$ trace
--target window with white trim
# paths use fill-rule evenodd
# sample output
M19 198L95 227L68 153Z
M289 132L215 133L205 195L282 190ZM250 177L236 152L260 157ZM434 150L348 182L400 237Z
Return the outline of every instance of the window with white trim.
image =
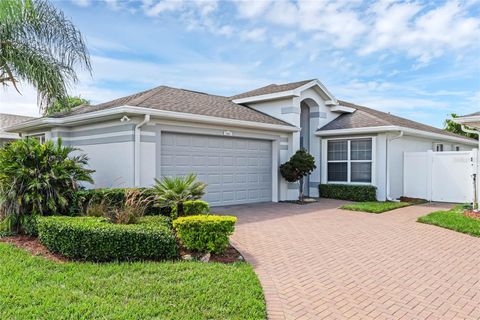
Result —
M443 152L444 150L444 145L441 143L435 143L435 151L438 152Z
M28 135L27 137L33 138L38 140L41 144L44 144L46 140L45 135L46 134L37 134L33 135Z
M372 138L359 138L359 139L329 140L327 144L327 181L330 182L372 183Z

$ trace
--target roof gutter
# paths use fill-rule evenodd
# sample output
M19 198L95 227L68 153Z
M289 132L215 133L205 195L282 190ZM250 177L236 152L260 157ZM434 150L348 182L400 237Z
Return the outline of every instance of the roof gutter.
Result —
M389 154L389 145L391 141L399 139L404 136L404 131L400 131L400 133L396 136L389 138L386 139L386 199L389 201L396 201L391 197L390 190L390 173Z
M150 109L151 108L135 107L126 105L109 109L91 112L83 114L70 116L63 118L40 118L18 124L5 129L8 132L23 132L41 128L46 128L63 125L64 126L72 126L87 123L91 123L91 119L115 119L119 114L130 115L148 115L162 119L171 120L220 125L264 130L284 132L296 132L301 129L292 125L273 124L250 121L232 119L178 112Z
M462 123L461 127L462 131L463 131L467 133L475 134L479 135L479 143L476 156L474 157L476 164L475 162L474 175L474 191L473 208L475 211L479 211L479 188L478 177L479 171L478 173L479 167L478 150L480 150L480 133L478 130L470 129L466 128Z
M141 127L150 122L150 117L149 113L144 115L144 120L136 125L134 130L134 183L135 187L140 187L140 168L141 154L140 150L141 138Z
M315 135L323 137L332 136L352 134L360 134L377 133L397 131L403 131L405 135L410 135L415 136L426 137L436 139L440 139L460 143L471 145L477 145L477 141L465 138L460 137L456 137L445 134L434 133L426 131L414 129L398 126L380 126L376 127L370 127L347 129L325 130L316 131Z

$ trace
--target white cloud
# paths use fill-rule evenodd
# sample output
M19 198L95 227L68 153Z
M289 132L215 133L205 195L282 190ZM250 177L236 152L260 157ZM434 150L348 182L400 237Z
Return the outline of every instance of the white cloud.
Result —
M0 88L0 113L5 113L22 115L29 116L39 116L39 109L37 103L36 94L36 90L32 86L24 84L20 84L19 88L20 92L19 94L12 86L8 87Z
M266 29L264 28L253 28L255 29L247 30L243 31L240 35L240 36L242 40L253 41L261 41L265 40L266 36Z
M478 40L480 36L480 18L472 15L468 8L474 5L473 1L469 3L450 0L436 7L429 3L412 2L380 1L372 3L365 1L322 1L300 0L294 2L285 0L277 1L235 1L239 18L249 19L256 25L271 25L272 32L277 25L287 29L287 31L301 33L305 36L311 36L316 41L339 48L348 49L356 49L362 56L382 51L399 52L417 60L419 67L451 51L458 53L463 49L478 45Z
M297 43L297 37L296 33L292 32L291 32L289 33L288 33L273 37L272 42L272 43L276 49L277 48L281 49L293 44Z
M416 3L381 3L371 7L374 15L374 22L372 30L367 37L366 46L360 49L360 54L368 54L384 50L405 52L409 56L415 58L421 64L417 66L428 63L433 59L442 56L448 50L456 51L471 46L478 45L478 39L480 35L480 18L468 17L468 10L456 1L447 1L442 6L426 11L424 7Z
M236 0L235 3L240 17L249 18L254 18L258 17L264 13L270 5L272 1L268 0Z
M108 40L94 36L87 36L87 43L88 47L97 50L101 50L101 51L105 50L110 51L125 52L129 52L133 51L127 46L110 40Z
M180 9L185 5L185 1L183 0L164 0L158 1L144 0L143 3L143 9L146 15L151 16L156 16L162 13L167 12L171 12L176 11Z

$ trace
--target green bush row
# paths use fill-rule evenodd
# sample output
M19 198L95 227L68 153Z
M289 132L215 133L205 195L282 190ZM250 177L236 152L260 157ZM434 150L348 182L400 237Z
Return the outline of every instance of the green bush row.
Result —
M335 184L321 184L319 187L320 196L325 198L329 198L362 202L371 201L376 201L376 187L368 185L357 185Z
M187 249L203 252L221 253L229 246L229 236L234 232L234 228L237 218L233 216L199 215L191 216L181 217L173 221L173 226L177 233L178 237Z
M94 217L71 217L54 216L50 217L39 217L37 222L39 239L50 251L63 255L71 259L100 262L113 261L155 260L174 259L179 255L175 237L168 218L160 216L142 218L138 224L130 224L126 225L109 223L106 219Z

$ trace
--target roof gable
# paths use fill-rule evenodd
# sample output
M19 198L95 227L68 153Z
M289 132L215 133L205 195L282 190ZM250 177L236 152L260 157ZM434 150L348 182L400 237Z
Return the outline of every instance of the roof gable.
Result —
M403 127L417 130L460 138L469 139L463 136L441 129L424 124L370 108L343 101L339 101L340 104L357 110L351 113L342 114L335 119L318 130L319 131L364 128L372 127L393 126Z
M316 79L311 79L307 80L277 85L279 84L272 84L259 88L236 95L230 97L230 100L242 99L242 98L258 96L262 95L275 93L292 90L296 89Z

